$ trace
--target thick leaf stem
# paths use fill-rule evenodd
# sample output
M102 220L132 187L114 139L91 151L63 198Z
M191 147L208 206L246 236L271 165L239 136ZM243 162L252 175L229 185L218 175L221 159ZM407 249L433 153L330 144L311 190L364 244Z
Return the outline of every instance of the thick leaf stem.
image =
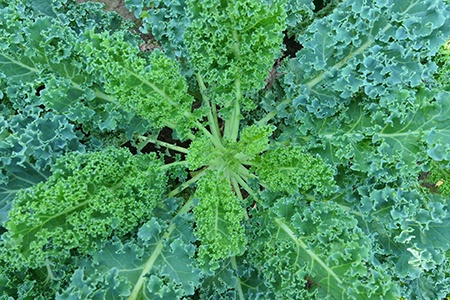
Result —
M246 183L244 179L243 179L237 174L233 172L230 172L230 175L232 179L236 180L243 189L252 197L256 200L257 198L257 193Z
M279 219L275 219L275 221L282 230L286 232L291 239L297 244L315 261L326 270L327 273L335 279L338 283L342 283L342 281L336 273L315 253L309 249L309 248L301 239L297 237L293 231L288 227L283 220Z
M224 136L229 139L233 142L237 141L239 130L239 125L241 116L240 113L240 104L242 100L241 82L240 78L236 78L234 82L235 94L235 98L233 102L233 106L231 115L229 119L225 121L225 131ZM233 51L235 56L240 57L241 55L239 47L239 37L237 31L233 29L233 36L234 40Z
M255 178L256 176L254 174L250 173L250 171L248 169L241 165L239 165L238 170L238 174L243 177L247 179L246 180L249 178Z
M173 197L180 193L191 185L199 180L205 173L205 171L208 169L204 169L198 173L193 177L189 180L185 182L179 186L175 189L170 192L167 196L170 198L171 197Z
M244 200L242 193L241 193L239 185L236 179L237 178L231 177L230 176L230 180L234 190L238 198L241 202ZM249 218L246 210L244 207L244 211L243 214L245 219L248 220Z
M183 160L184 161L177 161L167 164L164 165L159 168L162 170L169 169L175 166L186 166L187 168L187 161Z
M149 143L153 143L153 144L162 146L167 148L181 153L188 154L188 149L175 145L165 142L158 140L149 136L139 136L139 140L140 138L142 141L139 146L140 150L141 149L147 145Z
M214 104L212 104L209 98L206 94L206 87L204 83L203 79L201 75L197 73L196 75L203 101L207 107L207 115L210 127L212 134L217 140L221 141L221 137L218 120L217 113L217 112L214 107Z
M235 98L233 102L233 107L230 118L225 121L225 129L224 136L228 139L233 142L236 142L238 137L240 120L241 116L240 115L240 103L242 100L242 96L240 79L236 79L235 82L235 87L236 91L235 94Z
M222 145L221 141L211 134L200 122L196 121L195 124L198 129L202 131L205 135L205 136L209 137L211 141L218 150L224 151L226 150L224 146Z
M236 194L239 200L243 201L243 196L240 190L240 189L239 185L236 179L232 177L230 178L231 182L231 183Z
M267 124L272 118L276 116L277 113L275 109L274 111L270 112L271 113L266 114L266 116L257 122L257 125L261 127Z
M176 227L176 223L172 221L167 229L165 233L155 246L155 248L152 253L150 257L146 262L140 275L128 299L129 300L133 300L140 299L139 295L142 289L145 282L148 278L147 275L153 267L155 262L161 253L164 246L164 242L168 239ZM187 201L179 211L176 216L180 216L188 212L192 208L193 204L193 197Z
M230 258L232 267L235 270L236 274L237 281L236 284L236 289L240 300L245 300L245 299L242 288L240 279L237 274L237 265L236 258L237 257L233 256Z

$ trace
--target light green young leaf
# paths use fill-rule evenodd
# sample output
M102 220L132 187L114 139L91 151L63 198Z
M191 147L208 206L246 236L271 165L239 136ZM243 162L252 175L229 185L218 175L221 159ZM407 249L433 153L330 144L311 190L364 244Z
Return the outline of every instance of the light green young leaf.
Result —
M285 0L265 1L236 0L230 1L206 0L208 1L187 1L191 21L186 31L185 40L188 47L190 59L193 66L209 85L211 90L218 93L222 97L228 97L236 93L261 89L275 58L280 52L280 48L283 37L282 33L286 16L284 9ZM217 97L214 101L222 101Z
M315 157L303 151L300 147L292 146L287 147L281 147L272 149L262 154L255 164L257 174L260 180L267 185L274 191L279 191L291 193L298 191L309 191L313 186L316 191L323 192L331 192L334 183L333 176L334 172L332 168L324 163L320 157Z
M42 182L29 189L20 190L15 199L13 207L9 212L9 219L3 226L9 231L3 236L1 259L10 263L11 267L19 269L23 267L39 268L51 262L57 262L71 256L71 251L77 250L81 253L92 251L101 241L114 235L122 237L148 217L165 190L166 176L158 167L162 164L152 155L132 156L128 150L110 148L105 151L82 154L73 153L59 159L53 169L53 173L46 182Z
M247 126L242 129L239 140L236 145L236 150L241 153L247 156L251 161L259 154L263 152L268 149L269 145L269 138L272 134L276 127L267 125L266 126L250 125L252 126Z
M155 50L150 55L149 61L141 57L139 48L125 40L123 33L113 34L104 33L98 34L90 32L86 43L80 45L80 49L88 54L87 59L90 67L97 70L104 81L106 93L112 96L127 109L135 112L151 121L155 128L166 126L172 127L176 124L186 130L194 126L191 113L191 106L194 100L187 92L187 83L185 78L181 76L178 63L164 55L161 51Z
M237 197L232 191L230 183L221 172L212 172L208 171L199 181L194 196L199 202L194 209L194 213L197 224L195 231L197 237L201 243L199 250L199 256L200 260L212 258L214 260L223 259L235 255L242 254L246 246L246 239L244 233L244 229L241 223L245 212Z
M189 169L193 171L203 166L207 165L216 157L220 155L220 152L214 148L212 143L210 139L206 137L199 137L192 142L189 147L189 152L186 159L188 163Z

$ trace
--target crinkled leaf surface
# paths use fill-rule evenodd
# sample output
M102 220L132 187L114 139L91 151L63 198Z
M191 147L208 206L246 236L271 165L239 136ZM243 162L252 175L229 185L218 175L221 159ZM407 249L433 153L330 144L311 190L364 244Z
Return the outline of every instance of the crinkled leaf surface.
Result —
M445 80L445 56L433 57L450 34L449 1L430 0L296 1L176 1L128 0L138 15L145 19L144 29L153 31L164 51L143 52L138 49L142 41L115 17L102 12L97 4L76 5L71 0L0 0L0 93L2 113L0 120L0 160L2 185L0 190L11 202L10 217L1 229L0 266L0 297L9 299L301 299L441 299L449 296L449 198L438 187L445 187L446 176L435 169L448 171L449 151L449 97ZM137 150L160 151L161 159L116 149L152 137L164 137L155 148L139 144ZM296 54L280 42L294 35ZM186 139L186 144L167 145L176 138ZM97 151L107 145L116 146L115 150ZM14 195L13 189L31 185ZM196 82L184 75L197 74ZM172 136L161 127L173 128Z
M388 273L382 267L378 268L371 263L373 242L362 230L357 227L357 220L333 202L321 202L309 204L305 201L294 196L277 200L268 215L261 214L257 219L259 233L253 242L256 247L250 248L250 256L255 265L262 270L265 285L269 287L270 297L277 298L305 299L309 298L324 299L395 299L395 287Z
M348 105L351 96L361 91L371 99L378 97L382 99L380 106L389 108L393 111L401 109L401 102L394 101L397 92L419 86L423 81L432 80L432 72L436 69L436 65L424 58L434 55L449 33L448 9L442 1L421 1L417 0L397 2L380 0L381 1L344 1L327 17L315 20L300 39L303 49L298 52L296 59L291 60L287 69L289 75L285 76L286 92L301 116L304 109L320 118L331 116Z
M413 109L403 115L393 114L388 117L381 111L376 111L369 113L355 103L351 104L346 111L337 117L315 122L313 117L304 119L300 131L308 130L310 134L314 133L315 137L308 142L323 157L334 164L345 164L350 163L351 169L372 173L378 176L391 176L397 172L410 172L417 166L417 162L431 158L437 160L448 159L448 146L450 142L449 102L450 96L446 93L437 93L428 90L424 90L412 95L406 95L405 100L409 99L417 103ZM386 167L397 166L388 171ZM301 134L298 135L300 141Z
M280 49L286 15L283 6L285 1L279 0L268 2L262 1L223 1L210 0L206 1L187 1L188 10L191 21L186 31L185 40L188 47L190 60L193 67L205 80L211 87L211 91L217 92L220 97L230 97L229 93L239 90L248 91L262 88L268 71ZM219 98L214 100L220 102Z
M80 50L88 53L86 59L89 67L99 72L104 81L105 92L112 96L119 103L129 110L135 112L146 119L151 121L153 126L159 128L172 124L182 124L187 123L185 127L193 126L189 113L194 99L187 92L187 83L185 78L181 76L178 63L164 55L161 51L156 50L151 53L148 61L139 56L139 48L126 40L123 33L113 35L107 34L97 34L91 33L87 42L80 44Z
M229 181L222 173L209 172L200 179L195 195L199 200L199 204L194 208L194 213L197 224L195 232L202 244L199 250L199 255L200 259L208 258L219 259L240 254L244 251L246 243L243 227L241 223L244 215L244 210L238 199L232 191Z
M62 294L58 295L56 299L70 299L75 296L79 299L90 299L98 297L108 299L179 299L185 296L193 295L195 289L200 281L200 271L197 267L194 259L195 247L192 243L195 239L192 229L192 215L183 215L177 217L168 225L166 220L153 217L139 229L137 239L126 242L115 240L105 243L100 251L93 254L92 258L81 263L82 267L74 272L71 283Z
M260 180L269 186L269 188L275 191L281 191L290 193L294 193L299 190L304 192L308 191L313 187L318 192L322 192L331 191L333 184L333 171L331 167L327 165L318 157L314 157L308 153L304 153L300 147L292 147L281 147L269 150L261 155L260 159L256 163L257 173Z
M36 105L45 105L67 116L71 121L82 123L85 131L94 130L100 131L121 129L129 131L128 125L135 116L131 113L126 113L117 106L114 97L105 94L101 87L102 83L97 70L86 65L85 50L79 47L81 41L86 40L85 31L101 31L108 30L112 33L118 29L123 30L127 28L114 16L101 11L98 5L92 5L77 6L72 3L63 7L59 1L52 3L30 3L30 9L15 1L3 9L1 15L2 20L0 45L6 45L0 49L0 78L5 81L8 87L5 94L11 101L16 102L20 105L24 97L29 97L30 93L35 93L39 88L39 96ZM140 120L141 125L133 127L141 134L149 129L148 121ZM128 33L127 40L131 43L136 43L136 39ZM16 16L29 13L29 18L22 19ZM129 137L135 132L127 132ZM28 28L23 30L18 28Z
M142 219L149 215L160 199L165 189L166 179L165 173L159 169L160 163L153 155L132 156L128 150L111 148L104 151L84 154L73 154L63 157L57 162L49 179L28 189L24 189L15 197L13 206L8 215L8 219L4 226L8 231L3 237L1 259L10 262L11 267L19 269L25 267L35 268L44 266L49 262L56 262L69 258L74 249L84 254L95 249L99 242L114 235L123 236L142 222Z

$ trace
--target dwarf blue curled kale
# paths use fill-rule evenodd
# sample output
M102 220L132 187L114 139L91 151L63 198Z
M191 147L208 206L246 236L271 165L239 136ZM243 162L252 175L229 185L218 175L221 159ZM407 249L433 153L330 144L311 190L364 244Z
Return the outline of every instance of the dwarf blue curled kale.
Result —
M206 166L222 154L216 149L215 149L210 139L204 137L202 138L198 138L194 140L191 144L189 148L189 152L186 159L188 164L189 169L194 170L198 169L203 166Z
M74 0L0 0L0 168L0 265L0 299L300 299L347 299L360 300L441 299L449 297L450 205L447 190L450 149L450 95L448 91L445 41L450 37L450 2L441 0L327 0L323 1L263 0L256 1L126 0L139 19L133 29L113 14L102 12L100 4L76 4ZM143 42L158 45L160 49L141 51ZM135 35L139 25L144 33Z
M313 1L303 0L288 0L285 7L287 15L286 22L286 29L289 36L295 36L302 33L308 25L312 22L315 6Z
M219 169L230 168L228 169L238 173L242 169L242 165L249 165L253 164L256 157L267 149L269 145L269 136L272 134L273 128L272 126L259 126L253 125L251 126L247 126L242 129L239 140L235 143L224 143L227 148L219 149L215 148L210 139L204 137L195 139L190 145L187 160L189 168L193 171L201 167L208 166L212 166Z
M160 200L165 190L166 174L160 170L161 162L152 155L133 156L128 150L111 148L104 151L81 154L69 154L58 160L53 169L53 173L47 180L21 192L14 198L13 208L9 211L8 220L3 226L9 231L3 236L1 257L2 261L8 261L11 267L19 270L24 267L39 268L53 262L58 263L68 258L76 252L85 254L95 250L100 242L113 236L121 237L150 217L152 210Z

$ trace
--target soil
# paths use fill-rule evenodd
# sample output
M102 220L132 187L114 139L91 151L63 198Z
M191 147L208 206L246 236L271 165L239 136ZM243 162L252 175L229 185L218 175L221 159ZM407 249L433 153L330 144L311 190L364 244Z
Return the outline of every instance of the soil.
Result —
M132 20L135 24L139 21L137 20L139 19L135 18L134 14L131 12L126 8L123 0L91 0L89 1L95 2L99 2L105 4L105 10L110 11L114 11L116 12L123 17ZM81 3L88 2L88 0L76 0L77 3Z

